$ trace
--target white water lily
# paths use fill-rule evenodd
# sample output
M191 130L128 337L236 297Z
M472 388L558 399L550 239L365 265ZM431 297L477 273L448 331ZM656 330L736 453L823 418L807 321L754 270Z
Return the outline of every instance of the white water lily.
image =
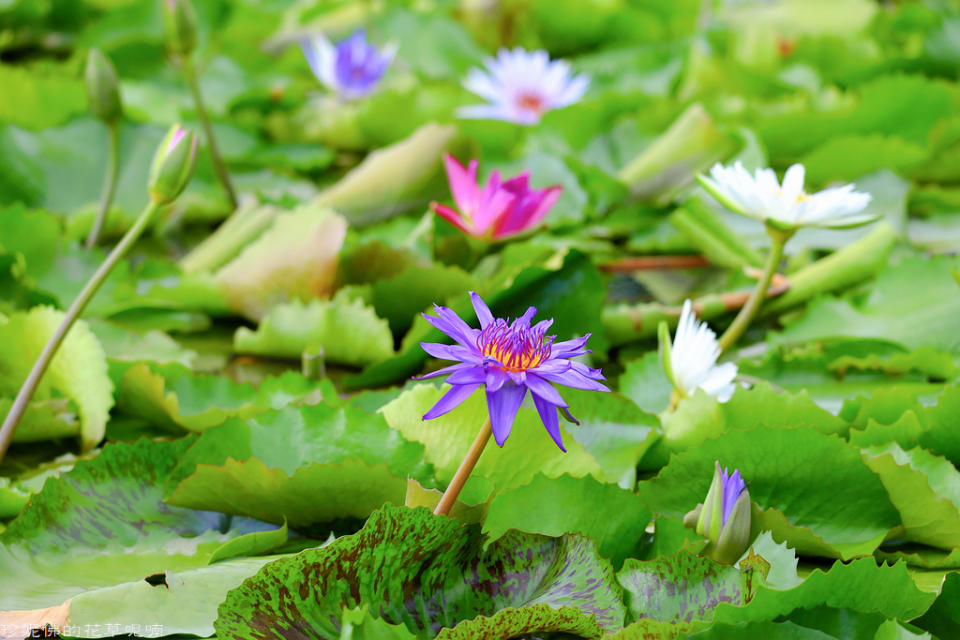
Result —
M551 61L547 52L542 50L530 52L518 47L512 50L500 49L496 59L488 58L484 61L486 69L472 68L462 85L468 90L488 100L488 104L467 106L458 110L457 115L462 118L501 120L526 125L537 124L546 111L567 106L580 100L588 87L589 79L585 74L572 75L569 63L562 60Z
M679 397L689 396L699 387L709 395L714 397L720 402L726 402L734 392L735 386L733 382L737 374L737 366L733 363L716 364L721 352L715 332L708 327L706 323L699 321L692 310L692 304L689 299L684 302L681 315L672 344L665 323L661 336L661 346L664 366L666 373Z
M806 226L845 228L866 224L875 220L876 216L862 212L872 198L869 194L855 191L852 184L827 189L811 194L804 191L805 168L800 164L794 164L786 171L782 184L778 182L776 175L772 169L757 169L752 176L739 161L731 168L716 164L712 167L709 176L697 176L700 184L725 206L736 212L768 223L782 229L794 229Z

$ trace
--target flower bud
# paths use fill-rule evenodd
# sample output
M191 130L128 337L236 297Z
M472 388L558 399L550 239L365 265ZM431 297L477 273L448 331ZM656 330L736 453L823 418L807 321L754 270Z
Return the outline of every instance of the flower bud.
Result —
M167 43L171 50L181 55L189 55L196 47L196 15L190 0L163 0L163 12Z
M704 502L684 517L684 524L695 529L698 534L707 538L710 542L703 552L715 561L732 565L749 547L751 527L751 503L748 490L737 469L730 475L717 461L713 480Z
M186 187L192 176L196 157L197 141L196 134L178 125L173 125L156 152L151 167L148 182L150 197L159 204L166 204L174 201Z
M89 105L92 112L96 117L109 124L116 122L122 114L122 105L119 92L116 72L110 60L98 49L92 47L88 54L85 72L85 82Z

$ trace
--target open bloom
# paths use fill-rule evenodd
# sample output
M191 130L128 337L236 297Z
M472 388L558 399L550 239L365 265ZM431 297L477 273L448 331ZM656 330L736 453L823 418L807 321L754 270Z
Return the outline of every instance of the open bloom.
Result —
M476 293L470 292L472 303L480 324L480 329L471 328L452 309L434 305L435 316L423 315L429 323L452 338L457 344L420 343L424 350L434 357L460 362L418 378L423 379L447 375L446 382L453 386L422 418L426 420L442 416L460 404L482 385L485 389L492 432L498 445L503 446L510 433L517 412L528 390L545 428L560 449L564 450L559 429L558 408L569 420L574 420L567 410L567 404L551 383L557 383L579 389L610 391L599 380L605 379L600 371L570 359L590 352L583 347L589 336L554 343L555 336L545 335L553 320L545 320L531 326L530 322L537 310L532 306L520 317L512 321L493 317L485 302Z
M356 99L364 97L374 90L391 63L395 54L396 48L392 46L384 47L382 51L367 42L365 30L359 29L348 38L334 45L325 37L319 34L303 40L301 44L302 51L311 69L320 82L346 99Z
M852 227L872 222L876 216L862 212L871 200L870 194L854 191L854 185L850 184L809 194L804 191L804 180L805 170L803 165L795 164L786 171L781 185L772 169L758 169L752 176L739 161L731 169L715 163L708 176L698 176L699 182L722 204L734 211L785 229L794 229L805 226L833 227L837 228Z
M471 236L478 237L490 236L494 239L499 239L520 233L537 225L546 215L562 192L562 187L557 185L538 190L530 188L528 170L502 183L499 171L493 171L485 186L481 188L477 183L477 161L473 159L465 169L451 154L445 154L444 162L452 195L457 209L433 202L430 206L432 210Z
M700 322L692 310L691 300L684 301L681 315L672 344L664 323L661 335L663 364L667 375L679 397L690 396L697 388L701 388L708 394L715 397L721 402L727 402L736 387L733 382L737 374L737 366L733 363L716 364L717 360L721 353L715 333L704 322Z
M708 538L709 544L705 552L716 561L726 563L734 563L746 550L750 540L751 518L751 503L748 491L738 469L731 474L716 461L714 477L704 502L684 517L684 524L695 529L698 534Z
M525 125L537 124L546 111L567 106L580 100L589 85L589 77L583 74L573 75L567 62L562 60L550 61L547 51L528 52L518 47L511 51L504 48L499 51L496 59L488 58L484 61L486 70L474 68L470 70L463 84L466 89L488 100L488 104L465 107L457 111L461 118L493 119Z

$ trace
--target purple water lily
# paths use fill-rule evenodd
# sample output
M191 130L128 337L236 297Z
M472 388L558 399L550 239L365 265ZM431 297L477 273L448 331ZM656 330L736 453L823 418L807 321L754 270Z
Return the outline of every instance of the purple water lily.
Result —
M739 471L735 469L732 475L716 461L713 478L705 500L685 516L684 524L709 540L703 552L718 562L733 564L749 547L751 528L751 500L748 489Z
M589 353L584 347L589 336L554 343L556 336L545 335L553 320L544 320L531 327L530 321L536 313L536 307L531 307L520 317L514 320L494 318L486 303L475 292L470 292L473 306L480 323L480 329L472 328L451 309L434 305L435 316L422 314L429 323L452 338L457 344L420 343L424 350L433 357L460 362L418 378L423 379L447 375L446 382L453 387L422 418L426 420L439 417L459 405L481 386L485 387L492 432L498 445L503 446L510 433L517 412L529 389L544 426L559 448L564 451L559 427L558 408L570 420L576 422L567 409L568 405L551 383L557 383L573 388L609 392L608 388L597 381L605 379L601 371L569 359Z
M717 461L717 469L720 470L721 477L722 497L722 512L721 527L726 525L736 503L741 494L746 490L746 485L741 476L739 470L734 470L733 474L728 474L727 468L721 468Z
M388 45L381 51L367 41L365 30L359 29L348 38L334 45L322 35L316 35L301 42L301 47L311 69L320 82L346 99L357 99L366 96L376 88L393 59L396 48Z

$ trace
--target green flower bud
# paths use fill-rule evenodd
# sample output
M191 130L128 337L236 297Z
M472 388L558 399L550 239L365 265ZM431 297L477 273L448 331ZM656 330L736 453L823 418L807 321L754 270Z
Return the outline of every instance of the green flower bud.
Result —
M150 197L159 204L166 204L174 201L186 187L192 176L196 159L197 139L194 133L177 124L172 126L156 152L151 167L148 182Z
M196 45L196 16L190 0L163 0L163 11L167 42L170 49L176 53L186 56L194 50Z
M684 525L695 529L698 534L707 538L709 543L703 552L715 561L732 565L749 547L751 528L751 502L748 490L737 469L730 475L717 462L713 479L704 502L684 517Z
M88 100L92 113L98 118L109 124L116 122L122 116L122 105L119 92L117 74L110 60L109 60L99 49L91 48L88 54L85 72L85 83Z

